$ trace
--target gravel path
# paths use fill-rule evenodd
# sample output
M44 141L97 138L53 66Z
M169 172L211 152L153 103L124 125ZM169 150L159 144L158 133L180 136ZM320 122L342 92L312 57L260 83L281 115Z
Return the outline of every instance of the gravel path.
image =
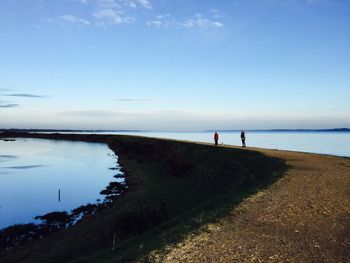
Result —
M255 149L268 155L285 159L290 168L282 178L268 188L248 198L231 212L230 216L223 219L218 223L206 226L204 230L197 234L190 235L180 243L172 247L168 247L161 251L154 251L150 253L160 262L318 262L350 262L350 159L335 157L284 151Z

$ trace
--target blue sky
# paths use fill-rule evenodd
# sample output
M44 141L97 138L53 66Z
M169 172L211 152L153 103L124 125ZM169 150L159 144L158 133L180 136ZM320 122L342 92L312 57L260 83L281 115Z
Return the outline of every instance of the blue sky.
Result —
M0 128L132 129L175 130L232 129L310 128L350 127L350 2L346 0L232 0L228 1L182 0L172 1L154 0L0 0Z

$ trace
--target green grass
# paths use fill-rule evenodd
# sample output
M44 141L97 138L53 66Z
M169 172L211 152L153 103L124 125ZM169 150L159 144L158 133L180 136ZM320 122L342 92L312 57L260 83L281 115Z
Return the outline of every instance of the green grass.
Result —
M249 195L270 184L283 174L286 168L282 160L270 158L258 152L173 141L126 136L53 135L30 135L34 137L105 142L119 155L119 161L125 172L129 189L127 193L114 203L112 208L101 211L72 228L54 234L44 239L11 251L0 260L12 262L131 262L137 260L149 262L148 253L155 249L160 249L169 244L180 241L188 233L198 231L201 227L210 222L214 222L228 214L231 209ZM115 253L111 252L114 233L117 237L117 244Z

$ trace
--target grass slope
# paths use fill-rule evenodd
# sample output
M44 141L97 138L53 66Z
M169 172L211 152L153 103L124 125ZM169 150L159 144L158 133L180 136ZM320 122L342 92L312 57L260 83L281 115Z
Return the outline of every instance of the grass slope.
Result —
M277 179L285 171L286 166L281 159L268 157L258 152L176 141L127 136L50 134L4 133L2 137L29 137L66 140L76 140L107 143L112 150L119 156L119 163L124 169L129 191L116 201L112 208L100 211L75 226L24 246L10 250L0 258L0 262L115 262L152 261L148 256L149 252L180 240L185 234L198 230L202 225L216 220L228 214L231 208L239 203L246 197ZM116 237L116 250L112 251L113 238Z

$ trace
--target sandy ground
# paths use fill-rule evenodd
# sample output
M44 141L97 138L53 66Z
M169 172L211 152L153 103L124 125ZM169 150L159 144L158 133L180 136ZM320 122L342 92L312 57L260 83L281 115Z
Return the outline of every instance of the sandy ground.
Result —
M233 210L229 216L214 224L208 225L199 233L190 235L180 243L160 251L154 251L150 254L159 262L318 262L350 262L350 158L343 158L284 151L255 149L268 155L285 159L290 168L282 178L268 188L250 197Z

